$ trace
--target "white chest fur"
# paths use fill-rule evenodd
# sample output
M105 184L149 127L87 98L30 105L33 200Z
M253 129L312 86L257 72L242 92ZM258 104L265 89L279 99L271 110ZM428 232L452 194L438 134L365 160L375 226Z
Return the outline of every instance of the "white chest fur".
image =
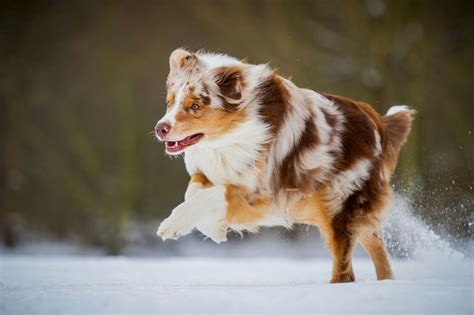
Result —
M267 128L259 121L254 118L242 123L239 127L216 140L208 141L205 139L200 143L188 149L185 154L186 169L190 175L197 173L203 173L214 185L223 184L233 184L243 186L250 190L255 190L259 184L259 176L255 164L259 157L262 146L268 139L268 135Z
M206 148L197 148L186 152L185 159L187 171L191 175L195 173L203 173L214 185L229 184L242 185L249 188L256 188L256 178L252 169L253 161L243 155L246 153L244 148L234 145L227 148L218 149Z

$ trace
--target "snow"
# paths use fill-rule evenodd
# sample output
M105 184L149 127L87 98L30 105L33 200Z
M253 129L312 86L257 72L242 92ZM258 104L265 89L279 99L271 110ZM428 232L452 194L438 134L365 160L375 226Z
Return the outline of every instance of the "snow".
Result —
M292 258L199 258L195 257L165 258L56 256L13 255L7 254L1 256L0 271L1 314L82 314L205 313L359 313L370 314L403 313L473 314L473 259L446 256L428 260L392 260L396 280L376 281L371 261L364 258L356 258L354 264L357 282L346 284L329 284L331 261L327 258L296 259Z
M85 249L66 243L36 241L12 250L0 248L0 315L45 314L108 314L221 313L273 313L415 314L474 314L473 256L474 248L472 240L468 240L464 245L453 248L452 243L463 244L454 239L438 235L420 218L415 215L408 199L397 195L384 230L388 248L393 255L405 259L391 259L396 280L376 281L372 263L359 246L354 253L355 284L329 284L331 269L330 255L316 229L296 226L298 237L295 241L284 231L276 229L262 229L262 233L245 235L243 240L230 234L228 242L217 245L197 233L172 241L162 242L157 240L148 247L136 243L125 249L123 257L102 256L100 250ZM154 236L157 224L152 223L149 228L141 226L140 231Z

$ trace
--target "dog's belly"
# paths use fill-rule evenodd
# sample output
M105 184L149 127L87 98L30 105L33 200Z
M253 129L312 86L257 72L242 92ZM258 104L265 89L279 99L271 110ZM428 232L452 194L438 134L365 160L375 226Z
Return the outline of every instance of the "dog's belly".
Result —
M278 214L274 214L272 213L263 218L263 219L260 223L260 225L265 226L283 226L288 225L286 218L283 216Z
M272 211L256 221L251 223L230 223L229 226L232 230L237 231L242 231L244 230L252 232L257 232L260 227L269 227L282 226L287 228L291 228L291 223L285 215L276 211Z

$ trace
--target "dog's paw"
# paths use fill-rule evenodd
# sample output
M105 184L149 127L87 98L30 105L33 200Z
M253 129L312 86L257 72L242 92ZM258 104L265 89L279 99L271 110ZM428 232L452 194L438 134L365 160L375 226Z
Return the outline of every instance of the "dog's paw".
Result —
M216 243L219 243L227 241L227 233L228 229L226 225L221 225L214 224L210 225L201 225L197 227L198 230L206 236Z
M163 241L167 239L173 239L175 240L184 235L191 233L194 228L193 222L183 215L179 215L173 214L163 221L158 228L157 235L162 238Z
M331 283L333 284L338 283L343 283L354 282L355 280L355 276L353 271L351 269L350 271L345 273L341 273L334 275L333 276L330 282Z

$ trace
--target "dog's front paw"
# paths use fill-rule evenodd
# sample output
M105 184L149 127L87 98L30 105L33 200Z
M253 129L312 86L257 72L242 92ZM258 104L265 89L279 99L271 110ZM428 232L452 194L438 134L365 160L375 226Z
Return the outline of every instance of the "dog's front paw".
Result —
M216 243L219 243L227 241L227 233L228 229L226 225L219 225L214 224L210 225L200 225L196 228L206 236L210 238Z
M163 241L167 239L176 239L187 234L191 233L194 228L193 224L190 219L183 215L173 214L163 221L158 228L157 235L162 238Z

